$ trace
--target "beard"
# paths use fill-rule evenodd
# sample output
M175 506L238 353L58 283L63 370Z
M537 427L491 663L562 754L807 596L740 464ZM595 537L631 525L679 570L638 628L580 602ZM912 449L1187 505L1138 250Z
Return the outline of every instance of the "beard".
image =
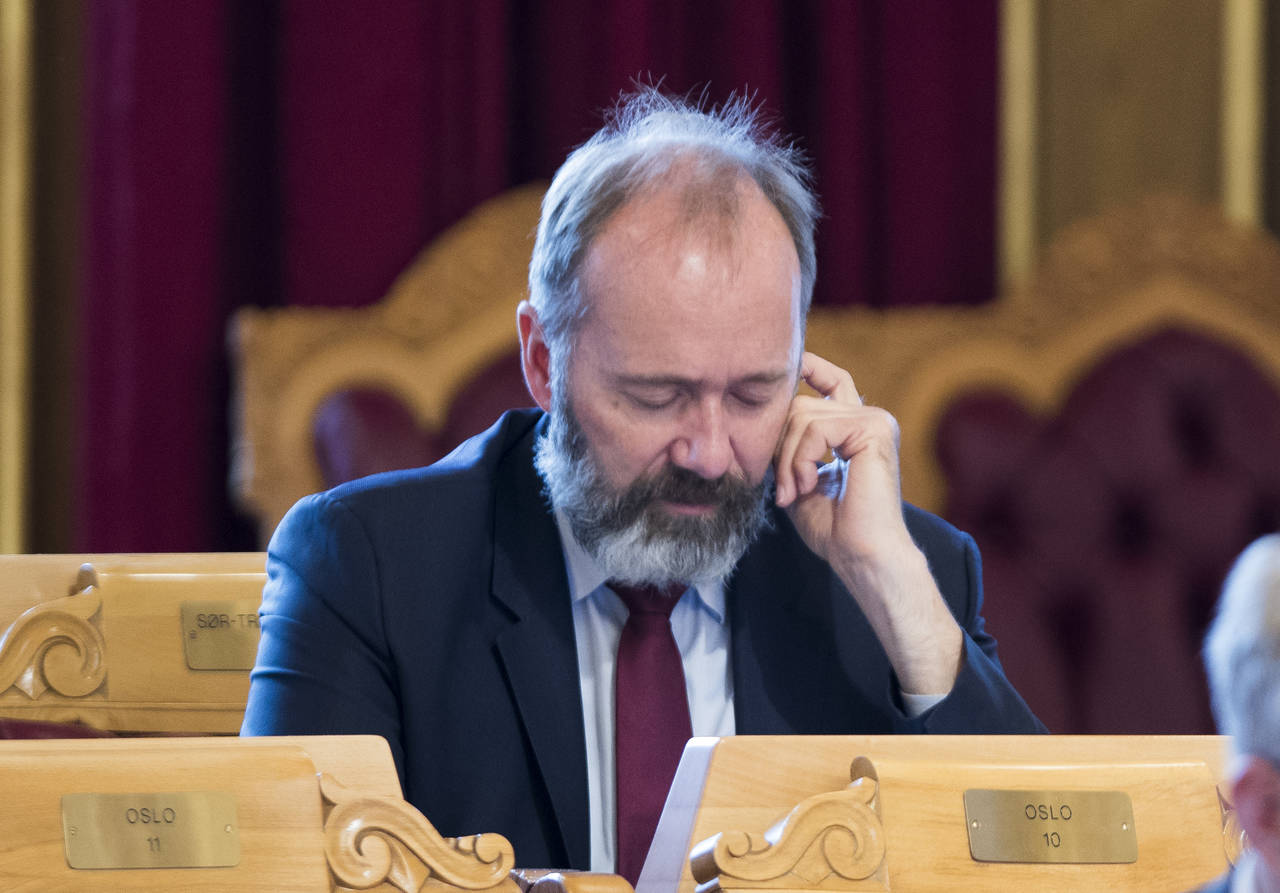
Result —
M568 401L557 394L549 420L549 429L535 444L535 464L552 505L564 513L579 544L598 562L608 578L633 586L652 585L662 587L675 583L726 581L749 545L768 524L767 504L772 482L772 470L757 486L732 474L709 480L687 469L670 464L619 489L606 480ZM664 509L663 503L711 506L715 509L707 515L675 515Z

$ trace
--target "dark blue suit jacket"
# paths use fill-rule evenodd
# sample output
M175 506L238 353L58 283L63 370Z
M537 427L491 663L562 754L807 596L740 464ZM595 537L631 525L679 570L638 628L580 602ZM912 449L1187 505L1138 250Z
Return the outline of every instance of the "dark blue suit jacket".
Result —
M373 476L304 499L289 512L270 543L262 616L262 637L243 728L243 734L376 733L390 741L408 798L447 836L496 830L511 839L521 865L588 868L590 856L584 731L568 582L556 525L532 463L533 441L543 427L541 412L518 410L431 467ZM743 558L728 587L736 725L739 733L1041 732L1042 727L1004 677L979 614L981 590L978 554L971 539L935 517L908 506L907 521L966 637L964 664L952 694L920 719L903 714L888 660L850 594L802 541L782 511Z

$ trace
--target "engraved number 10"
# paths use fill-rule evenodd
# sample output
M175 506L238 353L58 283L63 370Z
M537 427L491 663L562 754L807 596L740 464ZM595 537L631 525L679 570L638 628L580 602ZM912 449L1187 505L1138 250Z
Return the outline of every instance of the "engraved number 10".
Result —
M1061 839L1059 833L1055 831L1043 834L1046 846L1056 848L1060 847L1061 843Z

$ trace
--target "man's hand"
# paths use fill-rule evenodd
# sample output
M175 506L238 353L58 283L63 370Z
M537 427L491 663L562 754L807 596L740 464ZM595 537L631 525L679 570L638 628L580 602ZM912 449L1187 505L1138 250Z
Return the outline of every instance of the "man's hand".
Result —
M778 505L786 508L808 546L828 562L854 596L886 650L903 691L916 694L943 694L950 691L958 671L962 648L962 633L941 597L923 555L911 539L902 514L898 457L898 423L881 408L865 406L848 372L807 351L802 356L801 376L821 397L795 396L774 457ZM823 464L832 453L835 460Z

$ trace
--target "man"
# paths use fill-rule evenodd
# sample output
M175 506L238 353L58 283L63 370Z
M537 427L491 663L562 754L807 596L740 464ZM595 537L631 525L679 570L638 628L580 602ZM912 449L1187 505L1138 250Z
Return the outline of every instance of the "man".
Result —
M969 537L899 500L896 423L885 411L864 405L849 374L803 349L804 324L813 287L815 201L794 150L764 136L745 102L709 114L648 89L622 105L605 128L564 162L545 199L530 271L530 297L516 310L523 370L538 411L515 411L432 467L368 478L301 501L283 521L270 546L260 649L244 725L245 734L373 732L390 740L408 798L447 835L495 830L511 838L519 864L618 870L634 882L683 741L690 734L1038 731L1042 728L1004 678L982 624L979 558ZM801 379L819 396L795 396ZM649 623L654 604L671 619Z
M1206 893L1280 893L1280 534L1261 538L1244 551L1227 577L1216 616L1206 639L1204 657L1218 730L1232 737L1233 759L1229 783L1235 813L1251 844L1228 875L1201 889Z

